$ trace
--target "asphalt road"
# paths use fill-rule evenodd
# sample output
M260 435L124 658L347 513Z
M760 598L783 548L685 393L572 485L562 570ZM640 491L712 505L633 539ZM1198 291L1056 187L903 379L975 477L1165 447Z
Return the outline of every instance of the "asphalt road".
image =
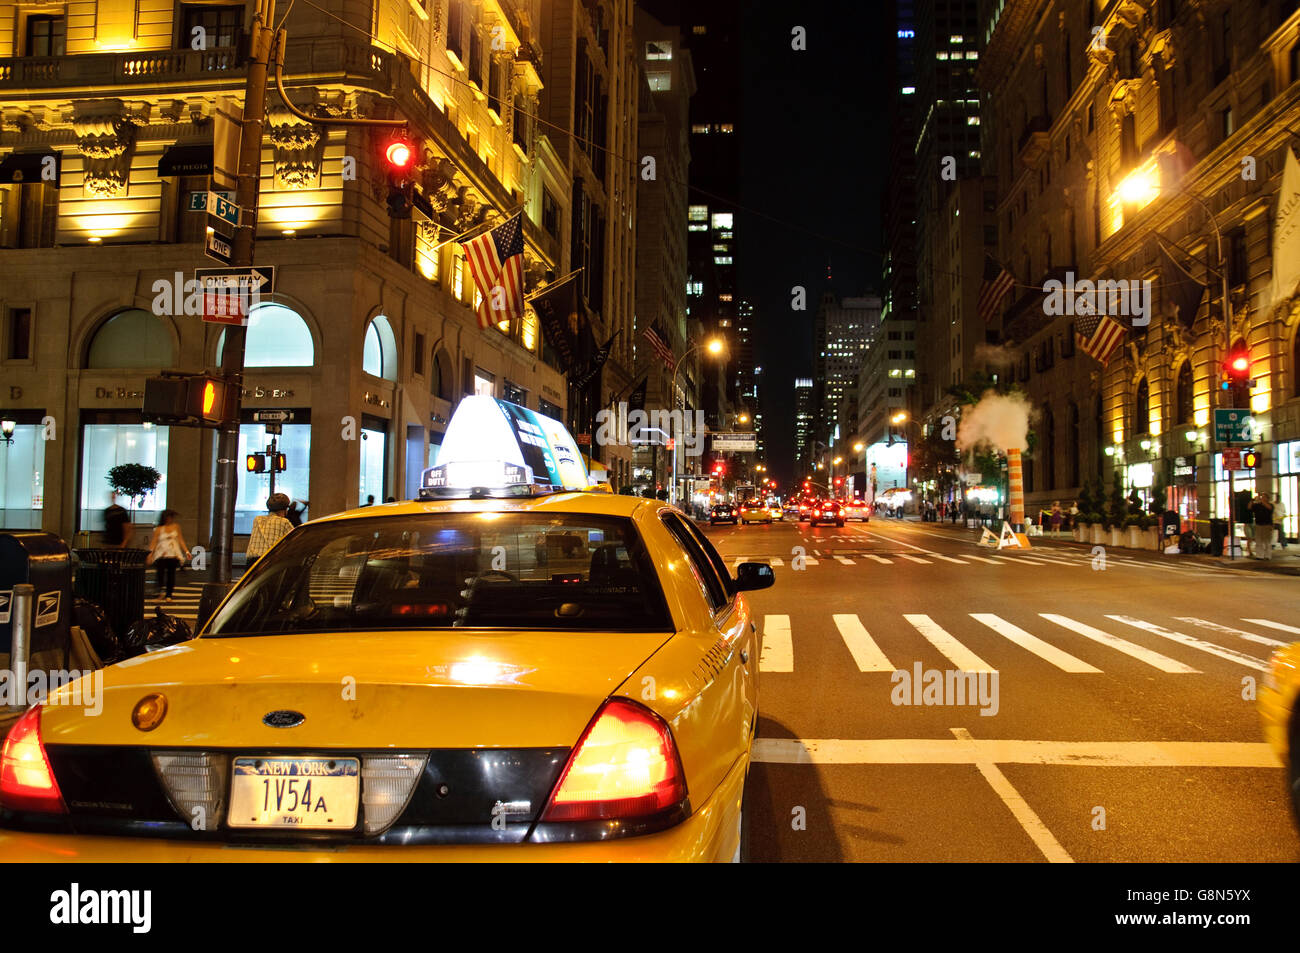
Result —
M1090 547L1038 541L1026 552L979 548L974 531L942 525L875 519L842 527L782 523L705 530L730 563L745 557L774 564L777 585L749 595L764 637L760 669L760 722L749 796L752 860L1155 862L1300 861L1300 841L1291 815L1284 771L1262 739L1252 691L1275 644L1300 639L1300 581L1290 576L1231 570L1128 550L1107 550L1099 560Z

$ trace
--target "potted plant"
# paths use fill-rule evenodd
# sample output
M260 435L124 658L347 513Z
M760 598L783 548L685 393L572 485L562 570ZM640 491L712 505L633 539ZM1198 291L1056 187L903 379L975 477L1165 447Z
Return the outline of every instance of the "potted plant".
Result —
M1109 535L1109 545L1116 547L1123 546L1126 541L1125 521L1128 515L1128 505L1123 495L1119 472L1115 471L1112 487L1107 499L1105 507L1105 522Z
M1141 515L1131 514L1124 519L1124 524L1126 539L1126 543L1129 548L1142 548L1145 531L1145 517Z
M1089 524L1089 534L1085 541L1094 544L1103 544L1109 541L1108 529L1105 524L1103 513L1097 511L1093 511L1087 514L1087 520Z
M1072 531L1073 539L1078 542L1086 542L1090 537L1091 532L1090 523L1091 514L1081 511L1075 518L1072 527Z
M130 505L132 524L134 524L134 511L143 504L147 496L155 490L162 477L161 473L152 467L136 463L124 463L113 467L108 471L107 480L111 488L121 497L125 497Z

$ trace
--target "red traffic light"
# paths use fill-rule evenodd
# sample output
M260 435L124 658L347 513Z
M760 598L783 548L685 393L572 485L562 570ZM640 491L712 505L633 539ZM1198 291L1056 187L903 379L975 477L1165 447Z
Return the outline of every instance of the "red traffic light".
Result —
M390 166L395 170L404 171L410 167L413 157L413 151L409 142L400 139L394 141L387 146L385 156Z

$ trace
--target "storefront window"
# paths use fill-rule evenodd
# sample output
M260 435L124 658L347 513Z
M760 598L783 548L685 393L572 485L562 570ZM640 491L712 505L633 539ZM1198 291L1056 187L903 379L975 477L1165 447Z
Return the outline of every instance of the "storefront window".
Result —
M43 505L43 491L45 444L42 426L18 424L14 429L12 443L0 445L0 528L13 530L26 529L40 529Z
M504 400L526 407L527 395L528 392L506 379L503 388Z
M361 440L359 503L364 504L369 496L374 496L376 504L385 501L385 472L387 431L382 425L368 422L363 424Z
M367 328L363 348L363 372L388 380L396 380L397 363L395 338L388 320L381 315L371 321Z
M290 308L275 304L262 304L250 310L245 347L245 367L314 367L314 345L310 331L301 316ZM221 365L226 333L223 329L218 343L216 363Z
M152 467L162 474L158 486L144 498L143 502L136 500L119 500L120 505L131 509L134 523L153 523L167 504L168 440L169 428L139 423L90 423L83 425L79 528L86 530L103 531L103 510L110 505L112 490L108 482L108 473L112 467L125 463L137 463Z
M94 369L139 368L172 368L175 362L172 338L168 329L158 317L143 309L129 309L116 314L99 327L91 341L87 354L86 367Z
M560 407L543 398L539 398L538 403L538 412L546 416L559 420L563 420L563 412Z
M1295 537L1300 530L1300 525L1297 521L1300 517L1300 467L1300 441L1289 441L1277 445L1278 452L1277 471L1278 477L1276 483L1278 495L1285 508L1284 529L1285 535L1289 538Z
M266 513L266 503L270 495L270 473L249 473L242 464L247 454L266 451L272 439L262 424L241 424L237 460L240 461L234 528L236 534L251 534L253 517ZM290 423L282 425L282 433L275 438L277 452L285 454L287 469L283 472L275 474L275 491L286 495L292 500L309 500L311 427L309 423ZM298 411L295 416L302 417L302 411Z
M1211 502L1211 518L1229 519L1229 494L1228 471L1223 468L1223 453L1215 453L1214 458L1213 492ZM1253 497L1255 490L1254 470L1239 470L1232 473L1232 492L1237 493L1248 490Z
M474 391L475 395L494 396L495 386L495 377L480 368L476 368L474 383Z

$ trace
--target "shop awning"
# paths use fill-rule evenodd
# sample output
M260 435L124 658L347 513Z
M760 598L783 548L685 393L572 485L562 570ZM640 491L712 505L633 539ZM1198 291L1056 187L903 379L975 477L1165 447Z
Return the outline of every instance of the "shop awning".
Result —
M213 169L213 147L211 143L198 144L174 145L167 148L159 160L158 173L159 177L172 176L212 175Z
M13 152L0 161L0 183L7 184L48 182L58 188L61 163L61 152L50 150L36 152ZM53 179L46 170L53 169ZM54 160L52 166L48 165L50 159Z

